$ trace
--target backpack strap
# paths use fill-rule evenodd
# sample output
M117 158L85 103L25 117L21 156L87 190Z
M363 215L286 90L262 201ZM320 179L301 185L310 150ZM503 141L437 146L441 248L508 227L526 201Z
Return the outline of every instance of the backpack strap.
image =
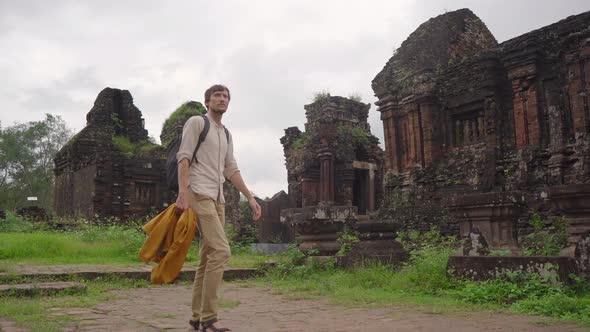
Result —
M223 125L227 141L228 145L229 143L229 130L224 126Z
M193 153L193 155L191 159L191 163L188 164L190 165L194 159L195 162L199 162L198 161L196 157L197 152L201 144L205 139L208 133L210 126L210 122L207 116L203 115L201 116L204 120L204 126L199 136L199 139L196 147Z
M196 154L201 144L205 139L208 133L210 126L210 121L206 115L205 115L200 116L204 119L204 126L199 136L199 139L196 147L193 153L193 158L192 156L191 162L191 164L193 159L195 162L199 162L198 161L196 157ZM229 143L229 130L224 126L223 126L228 145Z

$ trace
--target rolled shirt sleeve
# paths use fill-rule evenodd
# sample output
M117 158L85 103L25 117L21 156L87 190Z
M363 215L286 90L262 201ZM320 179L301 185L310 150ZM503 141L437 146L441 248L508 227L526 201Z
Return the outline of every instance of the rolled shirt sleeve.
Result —
M187 120L183 127L182 137L180 146L179 150L176 154L177 162L178 163L185 159L189 160L189 163L192 162L192 156L194 152L197 145L200 134L204 126L204 121L202 117L198 116L193 116Z
M233 138L230 132L229 137L227 152L225 158L225 166L223 172L224 176L226 179L230 179L236 172L239 172L238 166L236 160L234 156L233 139Z

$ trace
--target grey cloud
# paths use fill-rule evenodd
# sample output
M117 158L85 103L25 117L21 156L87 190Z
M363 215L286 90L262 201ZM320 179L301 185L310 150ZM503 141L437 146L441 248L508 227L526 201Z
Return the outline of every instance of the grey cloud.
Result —
M469 7L485 22L499 42L589 9L588 1L574 0L560 3L555 1L462 0L448 1L376 1L363 5L351 2L306 0L273 2L217 1L115 1L85 2L69 1L0 1L0 45L9 51L0 55L0 72L4 75L0 87L0 122L9 124L15 115L41 118L46 111L58 113L79 130L98 92L107 86L130 90L145 119L150 134L158 138L163 120L181 103L189 99L201 101L203 92L211 83L222 82L228 84L233 96L228 114L224 121L241 141L238 161L251 188L262 196L270 196L279 188L286 188L286 172L279 139L286 127L303 125L305 117L304 105L310 102L314 92L327 89L334 95L361 94L365 102L375 102L370 83L404 39L424 21L447 10ZM383 129L374 104L369 119L374 134L382 139ZM44 56L43 73L20 70L32 63L39 65L39 55Z

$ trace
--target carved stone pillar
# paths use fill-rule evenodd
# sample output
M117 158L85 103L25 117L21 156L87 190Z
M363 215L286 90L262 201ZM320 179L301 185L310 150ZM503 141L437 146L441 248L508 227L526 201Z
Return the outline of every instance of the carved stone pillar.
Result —
M320 183L319 198L320 202L334 202L334 165L332 152L331 154L326 147L319 149L318 157L320 162Z

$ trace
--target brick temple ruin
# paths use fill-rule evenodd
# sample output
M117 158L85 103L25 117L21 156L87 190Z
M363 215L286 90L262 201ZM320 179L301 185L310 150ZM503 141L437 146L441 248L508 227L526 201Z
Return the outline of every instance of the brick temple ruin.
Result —
M385 130L386 166L390 181L386 183L387 191L414 192L419 199L439 202L459 219L461 234L465 235L476 224L495 246L514 246L518 231L527 232L530 211L546 214L565 214L570 222L570 242L575 243L583 231L590 230L590 114L588 101L590 72L590 13L581 14L499 44L481 20L466 8L430 19L411 34L372 82Z
M516 256L519 251L518 237L533 231L528 219L534 214L542 215L550 228L550 216L564 216L568 223L570 251L584 237L576 252L588 247L590 223L590 109L588 100L590 91L590 12L574 16L499 44L483 22L467 8L437 16L422 24L402 44L372 82L384 127L385 153L380 150L366 123L369 105L338 97L328 97L305 106L307 119L304 133L295 127L286 129L282 140L288 173L289 195L297 208L282 211L282 221L292 225L302 233L301 250L319 249L320 254L333 254L341 247L337 237L345 225L350 225L362 241L377 235L391 239L390 233L401 227L428 230L433 223L445 233L466 236L479 233L491 249L508 249ZM338 135L341 127L359 131L343 140ZM570 271L572 258L560 257L567 262L564 271ZM370 231L363 233L362 223L367 221L371 224ZM360 131L366 133L368 139L359 144Z
M109 88L105 88L97 97L92 108L86 116L87 125L78 133L59 151L54 160L55 184L55 214L60 217L81 218L96 218L115 217L123 220L147 216L159 212L175 201L176 197L167 187L165 170L167 146L175 135L181 135L184 122L191 116L207 112L199 102L187 102L171 115L165 124L161 136L163 146L151 142L145 129L141 111L133 103L133 99L129 91ZM239 216L239 195L233 186L226 184L224 190L226 197L226 221L236 224Z
M347 230L358 234L361 242L355 245L356 260L361 259L366 256L378 257L384 261L400 260L405 253L399 244L393 240L396 224L373 220L370 215L376 211L377 203L382 200L383 152L378 143L378 139L372 135L367 121L370 105L347 98L326 95L319 98L313 103L305 106L307 120L304 133L296 127L287 128L281 141L283 145L288 173L288 189L295 208L282 210L281 221L291 226L301 234L302 243L298 246L301 250L318 255L334 255L342 248L341 234Z
M590 12L570 17L559 22L498 44L483 22L467 8L433 18L419 26L400 47L372 82L385 132L386 199L386 207L392 207L404 200L410 200L415 207L426 203L438 206L437 212L449 214L451 222L444 225L446 232L466 236L476 227L483 234L491 248L518 250L518 236L531 231L529 219L534 212L544 216L565 216L568 223L569 243L575 246L583 233L590 230L590 112L588 99L590 92Z

